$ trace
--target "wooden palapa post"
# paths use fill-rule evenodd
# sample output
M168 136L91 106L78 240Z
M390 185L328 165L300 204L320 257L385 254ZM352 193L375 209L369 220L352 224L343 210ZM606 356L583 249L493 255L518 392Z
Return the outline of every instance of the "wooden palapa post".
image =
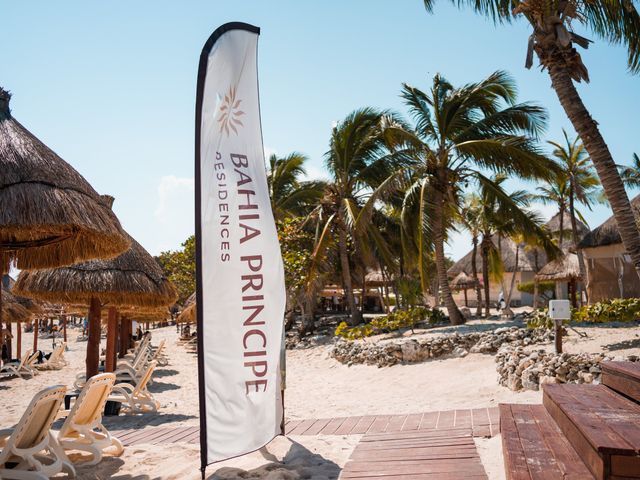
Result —
M127 321L128 321L124 315L121 315L119 325L120 323L119 333L120 337L119 338L119 351L118 358L124 358L127 352L127 347L128 343L127 336L127 329L126 325Z
M99 365L99 356L101 328L101 305L99 299L94 297L90 300L88 324L88 337L86 357L86 378L87 380L98 373Z
M33 352L37 351L38 347L38 337L39 323L39 319L35 319L33 323L34 334L33 343Z
M107 336L105 364L105 372L113 372L115 369L115 356L117 331L117 312L115 307L111 306L108 311Z
M12 352L12 324L11 322L7 322L6 326L8 334L7 337L7 355L9 360L13 359ZM1 329L1 325L0 323L0 327Z
M16 352L16 358L20 359L22 356L22 351L21 347L22 343L22 329L21 324L19 321L17 324L17 331Z
M67 342L67 317L64 313L62 316L63 335L63 340L66 344Z

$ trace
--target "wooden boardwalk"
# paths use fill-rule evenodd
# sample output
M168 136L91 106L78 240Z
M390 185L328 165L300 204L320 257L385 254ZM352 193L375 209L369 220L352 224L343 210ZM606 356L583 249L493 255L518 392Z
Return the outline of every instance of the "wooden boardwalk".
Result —
M484 408L482 409L470 409L450 410L402 415L380 415L301 420L290 420L285 423L285 431L287 435L334 435L371 434L393 432L406 432L428 430L449 430L457 428L467 428L474 437L490 437L499 433L499 408ZM199 427L193 427L152 427L140 429L116 430L110 432L126 445L153 444L199 443Z
M367 433L356 446L349 460L341 472L340 479L374 479L393 480L397 479L414 480L487 480L487 476L481 462L474 443L472 429L468 428L438 429L430 429L381 433Z

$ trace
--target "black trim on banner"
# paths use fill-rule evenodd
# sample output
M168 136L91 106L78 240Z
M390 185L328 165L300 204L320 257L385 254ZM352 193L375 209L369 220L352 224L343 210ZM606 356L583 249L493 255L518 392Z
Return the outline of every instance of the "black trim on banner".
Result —
M197 321L198 368L200 427L201 470L203 480L205 477L205 471L208 464L206 412L205 403L204 353L203 334L202 249L201 238L202 227L201 222L201 154L200 150L201 144L201 126L204 91L209 55L215 43L224 33L234 30L243 30L260 35L260 28L252 25L240 22L231 22L221 26L214 31L205 43L200 56L197 80L195 121L195 230L196 252L196 299Z

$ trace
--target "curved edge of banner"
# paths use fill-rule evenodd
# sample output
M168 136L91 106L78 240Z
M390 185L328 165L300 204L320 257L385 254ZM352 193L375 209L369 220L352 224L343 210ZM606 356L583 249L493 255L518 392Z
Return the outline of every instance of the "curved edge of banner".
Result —
M202 267L201 222L201 171L200 167L201 157L200 153L201 139L202 106L208 61L208 57L216 41L227 32L235 30L243 30L260 35L260 28L253 25L241 22L229 22L218 27L210 36L205 43L200 55L197 78L195 122L195 230L196 256L196 300L198 360L199 409L201 472L204 479L204 473L208 464L207 440L206 435L207 430L205 401L204 360L202 354L204 350L203 337Z

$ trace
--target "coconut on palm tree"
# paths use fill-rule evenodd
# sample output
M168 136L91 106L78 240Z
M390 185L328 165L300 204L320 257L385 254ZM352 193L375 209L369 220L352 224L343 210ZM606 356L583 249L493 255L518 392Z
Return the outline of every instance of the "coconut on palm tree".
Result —
M589 81L588 71L576 47L587 48L592 41L574 32L574 24L580 24L594 35L610 43L623 45L627 49L629 70L633 73L640 73L640 15L633 0L450 0L460 6L465 5L498 23L506 23L522 17L532 26L532 33L528 41L528 49L525 66L529 69L533 64L533 54L537 55L542 68L547 70L554 90L573 127L580 137L595 167L614 215L624 245L640 277L640 233L622 180L612 156L596 122L583 102L573 82ZM437 0L423 0L427 11L432 11Z
M408 85L403 85L402 96L414 121L413 129L390 126L385 134L396 145L401 145L413 155L415 161L413 182L407 190L405 198L405 228L413 237L421 250L433 246L439 287L452 324L461 324L464 320L454 300L449 286L445 261L444 244L461 212L462 191L471 181L484 188L494 190L501 198L508 199L499 185L485 175L486 170L528 179L548 177L555 165L540 152L536 139L546 125L546 114L543 108L530 103L517 103L515 82L507 73L499 71L478 82L455 87L440 75L434 77L431 88L426 92Z

